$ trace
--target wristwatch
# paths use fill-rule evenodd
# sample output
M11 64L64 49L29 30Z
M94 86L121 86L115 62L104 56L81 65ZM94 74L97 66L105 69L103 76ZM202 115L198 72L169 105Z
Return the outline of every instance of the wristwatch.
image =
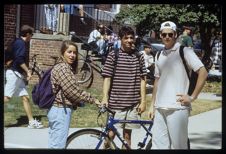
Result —
M194 99L194 97L193 96L189 96L190 101L191 103Z

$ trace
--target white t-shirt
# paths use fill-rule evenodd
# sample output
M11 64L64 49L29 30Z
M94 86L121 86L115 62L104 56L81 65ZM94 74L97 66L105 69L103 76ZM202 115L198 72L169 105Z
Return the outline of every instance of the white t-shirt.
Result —
M144 55L145 67L147 68L152 65L154 62L154 58L150 53L149 55L147 54L146 53L144 50L140 52ZM147 70L147 72L150 72L148 69Z
M155 77L159 77L159 80L157 89L155 107L160 108L179 109L183 109L191 107L189 106L182 106L180 102L175 102L178 98L177 94L187 94L187 93L189 86L189 80L186 73L182 60L179 53L180 43L176 43L172 49L168 50L163 50L159 56L158 61L156 55L155 59ZM188 67L189 67L195 71L196 71L203 66L204 66L200 60L191 48L185 47L184 50L184 56L185 60L187 63Z
M97 37L101 37L101 33L97 30L93 30L90 34L89 36L88 43L92 42L93 41L97 41L96 37L97 39Z

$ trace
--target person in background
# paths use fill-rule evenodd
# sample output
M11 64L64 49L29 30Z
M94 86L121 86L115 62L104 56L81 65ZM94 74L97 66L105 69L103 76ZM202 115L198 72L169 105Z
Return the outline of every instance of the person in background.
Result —
M154 58L152 53L152 49L150 45L144 45L144 50L140 52L144 55L145 65L147 69L147 73L150 72L150 68L153 64L154 66Z
M114 51L112 51L108 54L107 58L102 74L104 78L103 87L103 96L102 103L110 108L116 112L115 117L117 119L132 120L136 120L140 119L140 115L145 111L146 107L146 71L144 59L142 53L139 57L135 55L137 51L134 50L135 44L134 46L135 40L135 34L132 28L127 26L123 26L119 31L119 36L121 39L121 47L119 51L117 60L117 64L118 65L114 66L116 60L115 57L116 56ZM123 129L123 137L131 147L131 137L132 129L141 127L139 125L133 124L129 124L121 125L121 124L117 126ZM114 139L114 133L111 131L109 131L110 138ZM109 148L109 144L105 143L105 149Z
M80 21L85 25L86 25L86 23L84 19L84 11L83 4L61 4L60 7L61 12L65 12L66 13L75 15L76 14L75 10L78 10L78 13L80 17Z
M81 101L85 102L90 103L100 104L99 100L93 97L88 93L80 88L77 82L76 73L77 69L78 57L78 48L76 44L71 41L63 41L60 52L60 57L57 63L53 68L51 72L51 80L53 91L56 95L56 97L51 108L48 111L47 115L49 123L49 136L48 147L52 149L65 149L71 118L73 112L77 107Z
M185 26L183 27L184 31L183 29L183 34L181 36L180 35L178 39L182 46L185 46L191 48L193 47L193 41L191 35L192 29L189 27Z
M112 26L108 26L106 29L107 38L107 42L108 44L112 44L114 47L114 45L117 40L117 36L114 32Z
M104 39L105 32L105 28L103 24L98 24L100 25L97 25L96 29L95 29L91 32L89 36L88 43L90 44L94 51L98 52L98 55L103 55L105 50L105 37Z
M25 63L27 53L26 52L26 43L27 43L32 39L34 28L28 25L22 25L20 33L20 37L15 40L12 44L13 56L12 66L6 70L6 81L4 89L4 103L9 102L10 99L14 96L18 96L22 98L23 106L29 121L28 128L43 128L43 125L37 120L33 118L30 104L29 95L24 80L28 80L30 80L31 76L31 72L28 68L28 67ZM25 75L26 76L28 77L25 79Z
M188 77L179 53L180 43L176 42L177 35L175 22L167 21L161 24L160 31L160 37L165 47L161 52L158 58L155 56L155 78L153 91L152 95L151 104L149 111L149 117L154 120L152 131L152 149L188 149L188 119L190 114L191 106L192 102L197 98L205 83L207 76L207 72L202 62L197 56L192 48L184 47L184 57L189 67L198 73L197 83L193 92L191 95L188 95L189 81Z
M150 80L153 78L154 74L154 57L152 51L152 49L150 45L144 45L144 50L140 52L144 55L144 57L145 65L147 73L147 82L150 78ZM146 85L146 87L150 86L150 82L149 81Z
M58 13L58 5L56 4L44 4L44 8L46 20L46 27L45 31L48 31L49 33L50 34L54 34L52 33L57 31L57 27Z

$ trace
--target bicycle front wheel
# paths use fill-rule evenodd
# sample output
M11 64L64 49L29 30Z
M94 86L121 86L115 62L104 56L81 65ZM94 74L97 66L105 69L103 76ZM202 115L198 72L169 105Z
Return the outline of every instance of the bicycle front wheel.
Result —
M84 129L77 131L73 133L69 136L68 136L66 145L66 149L106 149L104 145L109 145L108 149L116 149L116 146L114 142L110 140L108 136L105 133L95 129Z
M78 83L82 84L90 80L92 76L92 69L89 63L85 62L85 61L81 59L79 60L78 61L78 74L77 72Z

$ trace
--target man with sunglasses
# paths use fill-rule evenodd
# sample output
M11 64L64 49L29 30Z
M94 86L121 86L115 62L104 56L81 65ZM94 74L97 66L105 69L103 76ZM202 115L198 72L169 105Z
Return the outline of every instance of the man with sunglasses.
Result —
M155 79L151 103L151 106L149 110L149 116L152 120L154 117L154 122L152 130L153 135L152 142L152 149L188 149L187 143L188 135L188 120L191 108L191 104L198 96L204 85L205 81L207 77L207 72L204 66L200 60L194 52L192 48L184 47L184 57L189 67L198 73L198 78L196 86L191 96L187 95L189 84L189 80L186 73L183 63L180 56L179 51L181 44L176 41L177 35L175 22L167 21L161 24L160 33L160 37L165 46L165 47L161 52L158 57L159 58L155 57Z

